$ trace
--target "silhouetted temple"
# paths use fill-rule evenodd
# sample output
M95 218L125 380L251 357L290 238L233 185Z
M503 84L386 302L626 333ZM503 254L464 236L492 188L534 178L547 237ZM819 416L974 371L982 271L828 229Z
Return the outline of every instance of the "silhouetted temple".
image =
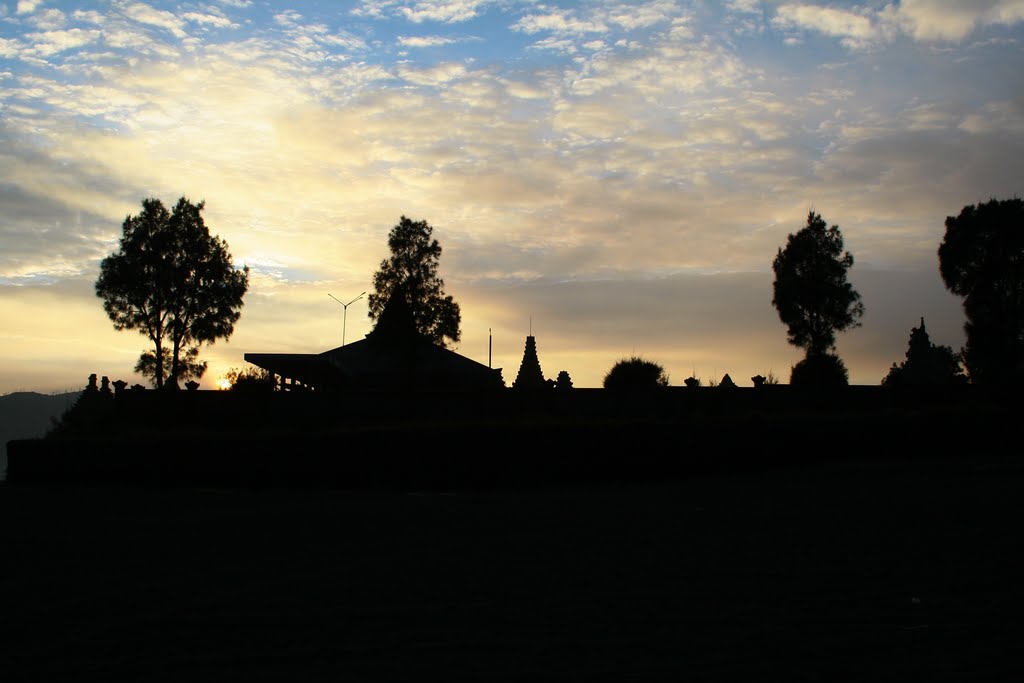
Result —
M524 354L516 379L513 384L514 389L535 389L544 388L548 386L542 372L537 353L535 336L527 336Z
M505 387L500 368L494 369L435 344L416 330L413 318L404 297L396 291L383 309L375 327L364 339L318 354L246 353L243 359L280 377L282 389L305 388L320 390L363 389L376 390L415 389L464 389L479 390Z

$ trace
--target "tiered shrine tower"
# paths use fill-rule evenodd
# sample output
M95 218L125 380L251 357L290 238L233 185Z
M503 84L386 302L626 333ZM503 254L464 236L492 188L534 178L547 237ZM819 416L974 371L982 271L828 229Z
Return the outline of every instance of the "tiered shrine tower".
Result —
M536 389L545 388L547 384L542 372L537 353L535 337L531 335L526 337L526 344L523 358L516 378L512 386L515 389Z

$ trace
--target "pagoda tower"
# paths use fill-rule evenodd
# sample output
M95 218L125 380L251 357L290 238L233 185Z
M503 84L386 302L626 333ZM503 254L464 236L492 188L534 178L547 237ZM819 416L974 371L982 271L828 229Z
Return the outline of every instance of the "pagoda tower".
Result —
M546 388L547 384L542 372L537 353L535 337L531 335L526 338L524 355L516 378L512 386L515 389L535 389Z

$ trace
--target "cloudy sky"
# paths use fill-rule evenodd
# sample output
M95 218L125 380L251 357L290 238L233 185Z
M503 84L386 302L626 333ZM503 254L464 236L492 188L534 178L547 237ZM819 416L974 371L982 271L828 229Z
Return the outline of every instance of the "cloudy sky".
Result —
M347 302L371 287L372 275L387 252L387 233L402 215L429 222L442 247L441 274L463 312L461 354L501 369L510 386L532 331L546 377L566 369L577 387L597 387L616 360L636 355L661 363L676 386L692 374L707 382L729 375L743 387L755 373L787 378L802 353L789 345L772 303L772 258L812 209L841 229L855 262L849 276L867 308L860 328L840 334L837 346L855 384L877 384L906 350L910 329L924 316L933 341L959 348L963 342L961 301L943 289L936 257L946 217L978 202L1021 195L1024 177L1024 0L890 0L878 2L418 0L311 1L241 0L178 2L18 0L0 4L0 392L79 390L90 373L136 382L131 369L149 341L136 332L115 332L93 291L100 260L115 250L124 217L138 212L143 198L206 200L205 222L253 272L235 335L205 350L208 388L248 352L322 352L371 330L363 299L344 309L331 296Z

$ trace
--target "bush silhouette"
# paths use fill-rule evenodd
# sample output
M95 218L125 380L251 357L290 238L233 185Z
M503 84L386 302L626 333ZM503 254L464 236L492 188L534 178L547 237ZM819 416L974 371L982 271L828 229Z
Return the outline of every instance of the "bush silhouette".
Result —
M634 356L630 358L618 361L604 377L603 383L604 389L617 390L650 390L669 386L669 379L663 367L656 363Z
M275 377L268 371L262 368L248 368L241 370L232 367L224 376L228 383L230 390L238 392L272 392L278 389Z
M843 387L848 386L848 372L842 360L835 354L814 354L808 356L792 367L790 379L790 385L808 387Z

